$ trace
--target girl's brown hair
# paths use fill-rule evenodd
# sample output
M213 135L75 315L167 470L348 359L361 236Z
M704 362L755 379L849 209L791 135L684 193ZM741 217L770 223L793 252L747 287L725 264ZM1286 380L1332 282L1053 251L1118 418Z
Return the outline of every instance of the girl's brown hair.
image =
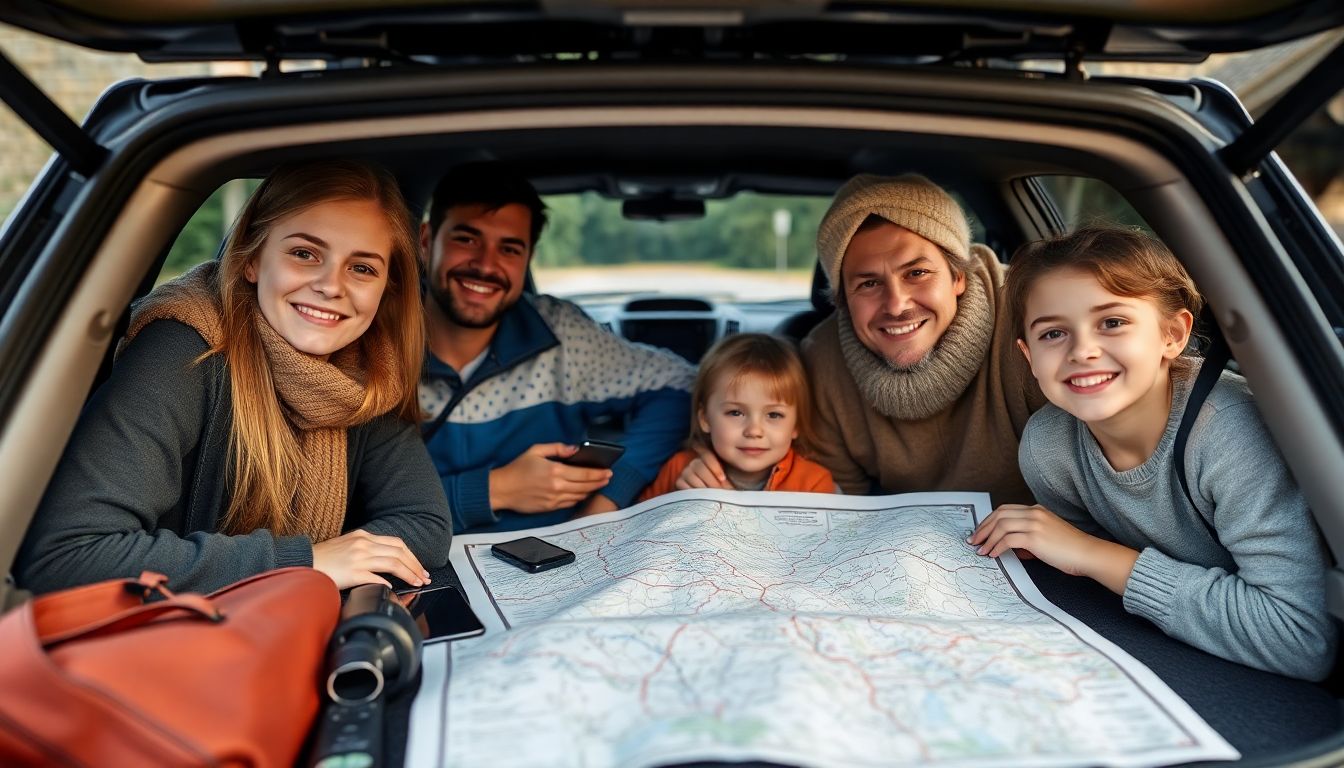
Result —
M1197 318L1204 303L1188 273L1167 247L1159 240L1139 230L1107 226L1088 226L1062 236L1026 244L1016 252L1009 263L1005 289L1012 325L1019 337L1025 337L1026 302L1032 287L1041 277L1060 269L1076 269L1091 274L1105 290L1115 295L1152 300L1164 317L1173 317L1183 308Z
M743 333L730 336L715 344L702 359L692 393L691 427L688 445L710 446L709 436L700 429L699 414L707 409L711 392L721 384L730 390L745 375L758 375L764 377L772 397L795 408L797 416L795 445L800 452L807 453L816 444L812 412L813 407L808 379L800 357L791 341L762 333Z
M263 181L238 215L228 238L218 271L223 330L221 343L205 354L223 354L230 370L232 402L230 445L234 491L221 529L234 534L265 528L279 535L295 532L292 500L302 458L292 429L277 398L268 362L254 319L257 305L256 286L245 278L246 267L258 259L272 227L281 220L321 203L350 200L375 202L382 208L393 242L386 287L371 325L358 340L365 362L365 399L352 420L361 424L390 411L409 423L419 421L417 385L424 354L425 335L418 276L418 241L413 222L394 177L384 170L353 161L331 160L280 166ZM391 362L373 350L392 349Z

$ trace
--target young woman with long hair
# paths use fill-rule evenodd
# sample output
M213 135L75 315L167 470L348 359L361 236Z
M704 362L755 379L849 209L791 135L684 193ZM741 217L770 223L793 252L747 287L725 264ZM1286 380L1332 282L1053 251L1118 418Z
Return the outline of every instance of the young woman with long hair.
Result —
M329 574L340 587L385 580L386 573L418 586L446 559L452 527L442 486L418 436L416 386L425 346L413 224L394 179L384 171L344 160L282 166L265 179L238 216L222 257L159 287L135 305L112 375L88 403L20 551L17 570L22 586L40 592L151 570L166 573L174 589L211 590L263 570L307 564Z

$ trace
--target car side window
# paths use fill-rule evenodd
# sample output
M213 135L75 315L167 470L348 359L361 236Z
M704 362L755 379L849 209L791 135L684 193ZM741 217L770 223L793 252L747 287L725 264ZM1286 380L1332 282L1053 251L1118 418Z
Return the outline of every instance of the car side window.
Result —
M1260 164L1261 186L1251 185L1251 192L1289 257L1295 262L1332 326L1339 341L1344 346L1344 300L1334 288L1344 276L1344 252L1340 242L1344 237L1344 89L1299 124L1274 150L1278 162L1268 158Z
M1139 227L1152 235L1151 229L1139 214L1118 191L1104 182L1092 177L1064 175L1044 175L1034 177L1054 205L1065 232L1071 232L1081 227L1094 224L1105 224Z
M4 315L32 268L34 262L41 250L39 245L55 229L56 221L49 221L41 236L31 236L21 243L16 241L15 232L19 229L21 213L18 209L28 185L32 183L34 196L38 196L39 180L43 166L51 156L52 148L29 125L5 108L0 108L0 134L5 136L5 150L0 161L0 316Z
M227 182L214 192L202 205L185 225L174 242L155 281L156 285L175 278L197 265L216 258L231 226L243 204L260 181L252 179L242 179Z

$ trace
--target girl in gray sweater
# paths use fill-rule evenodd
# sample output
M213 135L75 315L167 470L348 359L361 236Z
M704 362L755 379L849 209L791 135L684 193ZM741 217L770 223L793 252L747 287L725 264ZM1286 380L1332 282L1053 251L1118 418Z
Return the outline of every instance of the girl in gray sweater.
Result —
M1183 466L1194 507L1180 486L1172 447L1198 366L1182 354L1202 302L1185 270L1161 242L1136 231L1097 227L1024 247L1013 259L1006 288L1019 345L1050 404L1031 417L1020 444L1018 463L1039 505L1000 505L967 539L981 554L992 557L1018 547L1066 573L1091 577L1123 597L1125 610L1149 619L1168 634L1213 654L1257 668L1312 680L1325 678L1335 657L1336 631L1325 605L1326 553L1307 507L1261 419L1243 378L1224 372L1201 408L1189 437Z

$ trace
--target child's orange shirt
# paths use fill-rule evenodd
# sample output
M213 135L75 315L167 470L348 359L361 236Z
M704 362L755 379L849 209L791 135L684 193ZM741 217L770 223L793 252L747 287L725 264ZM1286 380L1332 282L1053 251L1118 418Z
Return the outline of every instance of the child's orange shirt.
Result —
M768 491L792 491L834 493L837 488L831 474L825 467L798 454L792 448L773 468L764 489ZM675 482L687 465L697 457L693 450L682 450L670 458L663 466L654 480L637 498L638 503L676 490Z

